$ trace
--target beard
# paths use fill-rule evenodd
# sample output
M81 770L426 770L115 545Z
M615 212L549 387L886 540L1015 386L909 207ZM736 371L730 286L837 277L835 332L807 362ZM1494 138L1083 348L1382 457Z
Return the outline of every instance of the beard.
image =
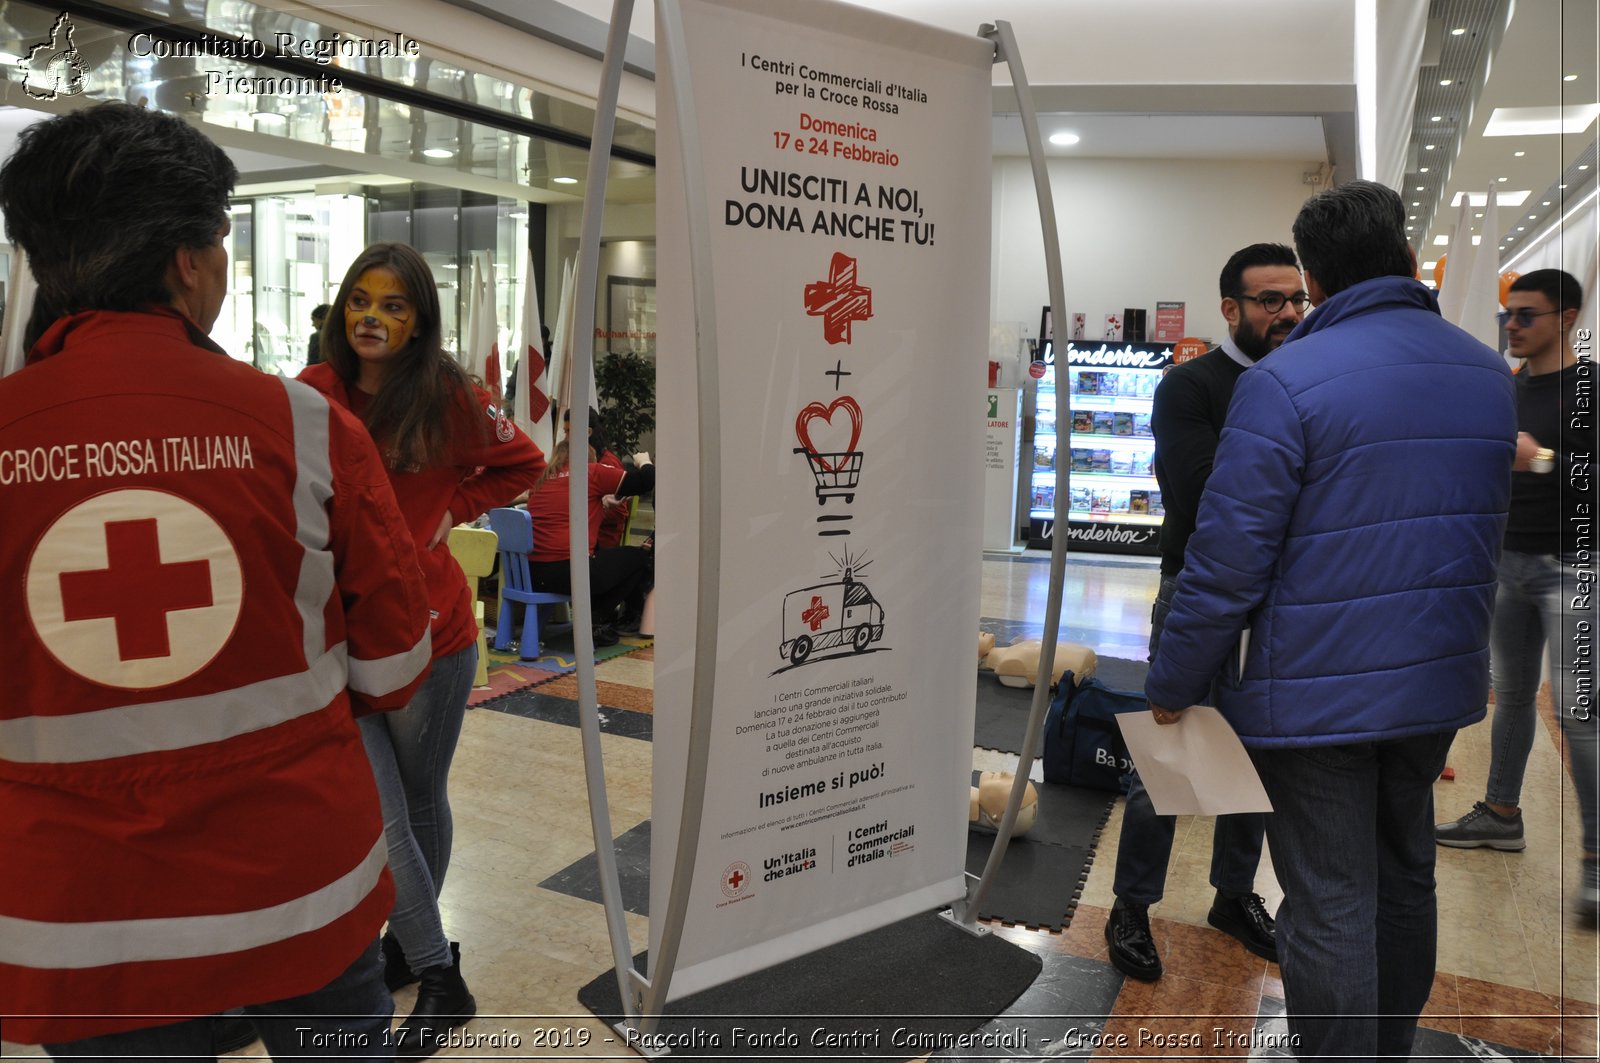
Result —
M1239 323L1232 337L1238 349L1253 361L1258 361L1282 344L1294 327L1294 322L1274 322L1265 333L1258 332L1246 317L1241 316Z

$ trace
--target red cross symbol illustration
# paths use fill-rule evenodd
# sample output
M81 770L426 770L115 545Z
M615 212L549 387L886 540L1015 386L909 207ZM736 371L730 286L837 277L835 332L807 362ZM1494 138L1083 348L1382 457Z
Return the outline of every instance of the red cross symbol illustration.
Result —
M812 595L810 608L802 612L801 617L802 621L808 624L813 632L819 631L823 623L830 616L830 611L820 596Z
M728 877L727 881L733 890L738 891L746 877L736 868Z
M176 611L213 606L212 584L209 561L199 560L168 564L162 563L156 518L106 522L107 569L59 573L64 620L73 621L109 618L115 621L119 655L123 661L169 657L172 653L166 614Z
M829 344L852 343L852 322L869 320L873 315L871 289L857 284L857 259L836 251L832 256L829 279L805 285L804 296L807 315L823 317L825 338Z

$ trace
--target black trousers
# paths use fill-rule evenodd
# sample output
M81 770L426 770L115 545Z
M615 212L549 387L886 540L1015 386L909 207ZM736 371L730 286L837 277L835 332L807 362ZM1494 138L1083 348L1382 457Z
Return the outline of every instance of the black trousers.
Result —
M590 599L595 624L612 623L619 606L626 604L630 613L636 614L642 607L644 598L653 583L652 554L638 547L621 546L597 551L590 557ZM570 566L568 561L530 562L530 582L535 590L570 595L572 588Z

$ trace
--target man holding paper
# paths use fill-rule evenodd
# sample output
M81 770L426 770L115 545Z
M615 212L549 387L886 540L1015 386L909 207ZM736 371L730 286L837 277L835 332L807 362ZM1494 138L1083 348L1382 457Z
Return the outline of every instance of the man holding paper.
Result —
M1272 357L1243 373L1238 383L1145 692L1157 722L1175 722L1217 682L1218 706L1247 747L1273 805L1266 831L1285 898L1277 916L1277 944L1297 1056L1408 1056L1433 981L1436 941L1432 786L1456 731L1486 715L1489 624L1517 430L1510 374L1496 353L1440 318L1433 294L1416 281L1400 197L1383 185L1354 180L1307 201L1292 230L1315 310ZM1253 634L1240 666L1240 633Z

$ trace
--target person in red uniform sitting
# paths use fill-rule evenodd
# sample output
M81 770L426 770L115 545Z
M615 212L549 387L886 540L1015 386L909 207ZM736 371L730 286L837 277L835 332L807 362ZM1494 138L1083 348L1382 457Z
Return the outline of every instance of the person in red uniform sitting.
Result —
M624 608L624 619L639 617L652 577L651 552L638 547L619 546L608 549L597 549L604 497L627 498L653 490L655 479L653 463L629 471L597 462L593 448L588 448L588 518L591 594L595 646L615 645L619 638L611 623ZM571 534L569 440L564 439L556 445L543 478L529 496L528 505L534 528L534 549L530 557L530 580L535 590L569 595L572 591L569 548Z
M310 388L233 360L207 337L228 290L227 201L237 170L195 126L161 113L111 102L30 125L0 173L0 204L11 240L26 251L40 286L27 329L28 365L0 383L0 614L8 618L0 653L8 694L0 703L0 1030L59 1058L211 1058L218 1048L211 1014L244 1007L273 1057L393 1057L386 1037L394 1004L383 986L377 936L394 898L377 793L353 716L400 708L414 693L430 658L426 592L408 533L374 445L358 422Z
M623 545L629 517L635 504L632 498L622 499L609 496L602 501L602 515L595 543L595 550L606 550ZM626 471L623 461L609 449L597 409L589 407L588 434L589 445L598 463ZM562 410L563 436L570 436L570 422L571 410Z
M367 248L348 269L334 302L342 317L324 331L323 363L308 367L299 378L359 416L379 446L426 579L432 613L433 669L425 685L402 711L363 722L362 731L382 802L398 896L385 940L386 980L392 989L420 979L416 1005L394 1037L401 1059L429 1055L475 1014L475 1001L460 974L459 948L445 936L437 902L446 875L452 844L452 821L447 790L448 772L461 729L477 663L476 624L468 582L448 547L448 530L516 497L536 482L545 465L543 454L463 373L443 347L437 286L425 259L409 245L382 242Z

